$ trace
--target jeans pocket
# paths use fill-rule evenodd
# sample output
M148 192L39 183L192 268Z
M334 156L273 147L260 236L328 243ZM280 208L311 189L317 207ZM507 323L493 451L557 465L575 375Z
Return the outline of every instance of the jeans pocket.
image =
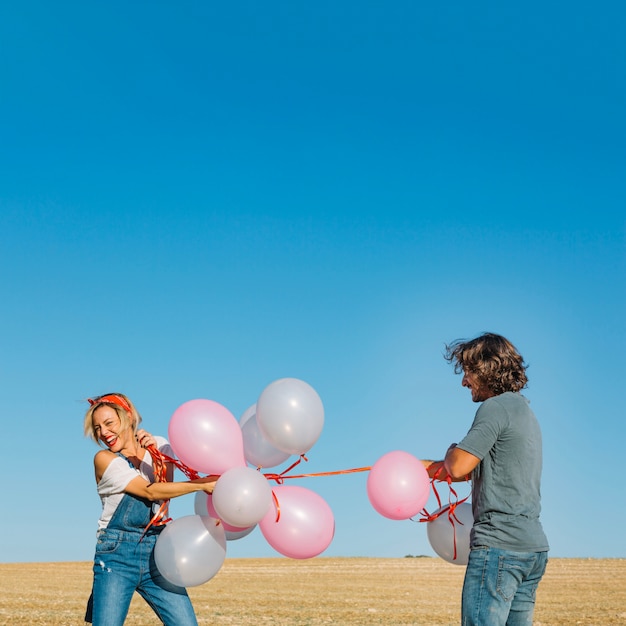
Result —
M97 534L96 551L96 555L115 552L120 544L121 538L121 534L119 531L103 529Z
M514 557L510 555L500 555L498 565L497 588L497 593L507 602L511 602L520 586L528 574L533 565L534 559L534 555L526 555L519 554Z

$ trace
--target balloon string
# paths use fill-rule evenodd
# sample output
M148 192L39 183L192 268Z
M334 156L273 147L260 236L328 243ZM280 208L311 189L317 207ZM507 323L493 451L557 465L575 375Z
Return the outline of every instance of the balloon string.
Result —
M149 529L153 526L164 526L171 521L172 521L172 517L166 517L168 510L169 503L169 499L163 501L160 506L158 510L154 515L142 533L140 540L141 541Z
M282 484L282 482L286 474L299 464L300 464L303 459L306 463L308 461L307 457L302 453L297 460L279 474L271 473L265 474L266 478L275 480L278 484ZM258 467L259 471L262 468Z
M186 465L182 462L165 454L159 450L153 445L146 447L152 458L155 470L155 479L157 476L157 466L160 474L163 478L161 481L157 477L157 482L166 482L166 464L171 464L175 466L185 474L190 480L200 478L200 474L195 470Z
M369 471L371 467L366 467L356 468L326 472L311 473L295 475L286 475L303 460L308 462L308 459L302 454L299 459L286 469L279 474L273 473L265 473L264 476L269 480L274 480L278 484L282 484L285 479L306 478L346 474L358 472Z
M368 471L372 468L368 466L369 467L364 467L341 470L326 472L312 473L296 475L287 476L283 476L284 479L315 477L337 475L354 473Z
M456 524L465 525L457 517L455 511L458 506L468 500L469 495L459 501L457 491L451 485L452 481L450 476L446 476L446 480L449 490L449 500L447 505L442 508L441 499L437 489L435 483L443 469L443 464L435 472L431 480L431 485L438 504L438 512L431 514L424 508L421 513L422 517L416 521L423 522L431 522L446 513L453 530L453 560L457 560L457 549ZM454 503L452 500L453 495L455 499ZM439 482L444 482L440 478Z
M279 521L280 517L280 505L277 497L273 489L272 492L272 496L274 504L276 508L276 517L275 521L276 523Z
M153 459L153 463L157 482L164 482L166 479L166 463L173 464L185 474L190 480L200 478L200 474L195 470L177 459L171 457L158 450L152 445L147 448ZM307 457L302 453L297 460L280 473L265 473L264 476L269 480L273 480L280 484L286 479L328 476L346 474L358 472L369 471L371 466L326 472L311 473L295 475L286 475L303 461L308 462Z
M371 469L371 467L366 467L327 472L312 473L295 475L286 475L303 460L308 462L308 460L303 453L293 464L280 473L265 473L264 476L269 480L273 480L278 484L283 484L285 479L315 477L335 475L345 474L357 472L367 471ZM276 517L275 522L279 521L281 513L280 506L276 493L272 489L272 496L274 504L276 508Z
M157 449L154 445L149 445L147 449L153 461L153 471L156 482L167 482L167 464L170 463L177 467L191 480L201 477L197 472L180 461L169 456ZM161 504L159 508L143 531L140 541L144 537L147 531L152 527L163 526L170 522L172 518L167 516L169 504L169 499L165 499Z
M468 500L468 496L459 501L457 491L451 486L452 480L448 475L445 480L449 488L449 504L442 508L440 496L435 484L443 469L443 464L434 474L431 480L431 485L438 504L438 512L431 514L424 508L421 513L422 518L411 521L428 522L433 521L447 512L449 520L453 528L454 548L454 560L457 556L456 530L455 523L464 524L456 517L455 510L457 506ZM167 463L172 464L180 470L191 480L200 478L200 474L195 470L177 459L171 457L158 450L155 446L151 445L147 449L153 460L153 465L156 482L167 482ZM371 466L360 467L333 471L287 475L303 461L308 462L307 457L302 453L297 460L280 473L264 473L266 479L273 480L278 484L283 484L285 479L292 479L341 475L362 472L371 470ZM142 538L151 526L158 526L167 524L172 518L165 518L169 499L162 503L160 508L145 529ZM274 491L272 489L272 497L277 510L276 523L280 518L280 504ZM452 495L457 499L452 503Z

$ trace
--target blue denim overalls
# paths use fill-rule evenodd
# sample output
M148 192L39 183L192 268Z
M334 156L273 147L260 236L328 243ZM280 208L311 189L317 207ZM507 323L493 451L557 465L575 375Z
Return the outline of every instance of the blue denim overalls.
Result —
M185 588L170 584L159 572L154 561L154 546L163 527L152 527L142 536L152 517L150 502L125 494L106 528L98 531L93 570L94 576L92 596L89 601L85 621L92 622L94 626L122 626L127 615L132 597L135 590L143 597L166 626L198 626L193 608Z

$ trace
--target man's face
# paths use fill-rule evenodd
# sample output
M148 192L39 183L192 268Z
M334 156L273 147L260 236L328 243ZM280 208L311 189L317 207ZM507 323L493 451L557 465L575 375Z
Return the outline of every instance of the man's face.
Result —
M495 394L483 385L480 382L477 376L470 372L464 372L462 383L463 386L468 388L471 392L473 402L482 402L487 399L494 396Z

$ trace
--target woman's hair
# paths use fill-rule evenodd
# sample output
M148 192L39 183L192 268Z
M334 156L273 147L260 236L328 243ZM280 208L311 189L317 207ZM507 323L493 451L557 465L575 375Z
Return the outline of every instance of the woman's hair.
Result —
M137 430L138 425L141 421L140 415L128 397L120 393L108 393L97 397L88 399L90 406L85 415L84 422L84 434L100 445L102 445L95 433L93 425L93 413L100 407L104 405L109 406L117 412L121 423L121 430L131 427L133 431Z
M525 371L527 367L518 351L512 343L503 336L492 333L485 333L471 340L457 340L446 346L446 352L444 357L448 362L453 363L455 373L470 373L476 377L478 381L496 395L509 391L516 392L526 387L528 380Z

